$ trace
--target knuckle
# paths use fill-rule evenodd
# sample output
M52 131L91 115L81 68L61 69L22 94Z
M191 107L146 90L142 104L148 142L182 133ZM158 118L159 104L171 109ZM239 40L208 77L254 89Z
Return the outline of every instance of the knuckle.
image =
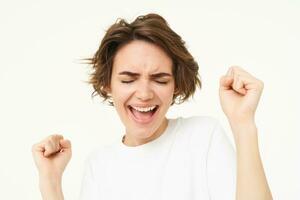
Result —
M45 143L45 146L48 147L53 147L53 142L52 144L51 140L47 140Z
M54 138L62 138L63 136L59 134L54 134L54 136L53 134Z
M51 145L45 145L45 151L49 154L51 154L56 151L55 150Z
M50 136L49 139L54 140L56 137L56 135L54 134Z
M56 145L54 141L50 139L46 142L46 144L47 146L52 149L56 149Z
M232 65L232 69L235 71L237 71L241 69L241 67L237 65L234 65L233 67Z
M50 140L50 141L55 144L56 142L57 144L58 138L54 135L48 139Z

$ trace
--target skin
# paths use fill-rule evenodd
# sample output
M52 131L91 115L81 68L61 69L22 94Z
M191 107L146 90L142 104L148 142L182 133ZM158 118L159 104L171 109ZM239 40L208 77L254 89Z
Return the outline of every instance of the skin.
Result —
M237 151L237 179L236 200L249 200L253 199L262 200L270 200L272 197L267 181L260 156L258 145L258 133L255 121L255 112L264 87L263 81L259 80L238 66L234 66L229 68L226 74L220 78L220 86L219 91L220 101L223 111L227 117L229 123L233 134Z
M175 84L172 72L172 62L162 49L152 44L141 41L134 41L120 48L114 60L113 72L110 87L106 90L111 94L117 112L126 129L124 145L132 146L136 146L144 144L157 138L163 133L167 126L168 122L165 115L171 104L173 95L175 90ZM241 200L267 200L272 198L263 169L259 153L257 129L255 123L255 113L263 88L263 82L259 80L241 68L236 66L229 68L226 74L220 78L220 84L219 93L221 105L231 127L237 149L237 180L236 199ZM39 174L39 183L42 196L44 200L64 200L61 184L63 172L70 159L72 154L70 141L65 139L60 135L52 135L32 146L32 152ZM142 107L150 105L159 105L159 109L155 118L152 122L142 125L134 121L129 114L128 105L138 105ZM158 77L158 73L171 74ZM127 73L128 71L137 74L134 76Z
M112 95L115 107L121 120L126 128L126 135L124 143L130 146L137 146L148 142L160 136L167 127L167 120L165 116L172 102L175 84L172 72L172 61L166 53L159 47L144 41L134 41L120 48L115 58L114 62L112 75L111 86L108 91ZM128 105L133 105L141 107L149 107L152 105L159 105L159 109L156 111L157 116L153 122L145 124L136 123L130 116ZM130 72L138 75L133 75L123 72Z

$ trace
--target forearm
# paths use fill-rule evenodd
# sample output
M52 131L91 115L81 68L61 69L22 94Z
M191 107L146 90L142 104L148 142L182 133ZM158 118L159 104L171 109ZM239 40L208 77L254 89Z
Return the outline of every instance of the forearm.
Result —
M239 200L271 200L272 196L267 182L259 152L257 130L254 120L238 121L230 121L231 128L234 134L237 151L237 182L236 199Z
M52 178L46 177L40 177L39 184L40 190L42 197L43 200L64 200L63 191L62 193L61 179L57 179L50 177Z

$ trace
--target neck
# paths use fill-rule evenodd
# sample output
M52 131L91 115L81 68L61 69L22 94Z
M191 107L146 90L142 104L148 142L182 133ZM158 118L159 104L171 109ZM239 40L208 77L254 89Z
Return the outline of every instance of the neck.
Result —
M163 134L166 129L168 125L168 121L165 117L164 119L160 126L150 137L146 138L135 138L133 137L129 134L124 135L122 139L122 141L125 145L130 146L137 146L145 144L154 140Z

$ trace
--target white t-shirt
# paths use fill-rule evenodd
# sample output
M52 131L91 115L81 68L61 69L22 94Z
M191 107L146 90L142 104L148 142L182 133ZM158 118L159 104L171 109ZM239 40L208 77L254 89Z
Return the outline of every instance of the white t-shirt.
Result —
M169 119L168 126L163 134L159 137L152 141L142 145L134 147L129 147L122 143L121 138L111 146L105 147L100 150L93 152L87 161L86 171L83 178L80 200L197 200L234 200L236 187L236 160L234 150L219 122L215 119L210 117L198 117Z

